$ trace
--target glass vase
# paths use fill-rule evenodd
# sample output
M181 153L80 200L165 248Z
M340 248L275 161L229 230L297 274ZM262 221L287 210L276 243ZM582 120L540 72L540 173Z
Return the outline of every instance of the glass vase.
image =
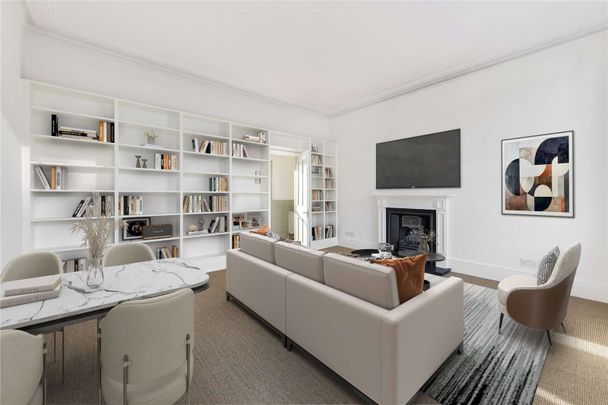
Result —
M103 284L104 280L104 275L102 262L101 257L97 258L91 258L88 265L87 274L87 280L86 282L89 287L93 288L97 288Z
M429 243L425 241L421 241L419 245L419 251L423 253L428 253L430 252L430 248Z

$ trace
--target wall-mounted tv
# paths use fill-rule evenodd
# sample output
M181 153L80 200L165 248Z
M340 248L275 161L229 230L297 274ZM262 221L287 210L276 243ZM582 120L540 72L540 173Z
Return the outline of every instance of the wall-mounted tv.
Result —
M376 144L376 189L417 188L456 188L461 187L460 129L407 138Z

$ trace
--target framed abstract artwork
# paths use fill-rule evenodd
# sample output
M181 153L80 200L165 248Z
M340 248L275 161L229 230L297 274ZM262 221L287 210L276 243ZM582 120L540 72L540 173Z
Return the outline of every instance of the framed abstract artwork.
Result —
M502 214L545 216L560 217L574 217L573 135L573 131L561 132L502 140Z

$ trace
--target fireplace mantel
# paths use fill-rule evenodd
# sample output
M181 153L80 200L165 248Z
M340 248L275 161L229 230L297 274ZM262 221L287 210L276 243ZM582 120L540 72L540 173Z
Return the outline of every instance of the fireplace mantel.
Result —
M386 208L400 208L436 210L436 251L448 258L448 249L449 199L453 198L454 195L376 195L377 206L378 230L378 242L386 242Z

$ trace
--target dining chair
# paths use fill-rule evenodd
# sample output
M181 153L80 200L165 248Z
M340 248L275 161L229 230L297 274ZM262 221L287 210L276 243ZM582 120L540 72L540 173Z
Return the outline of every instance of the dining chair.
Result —
M2 378L0 378L0 404L24 404L33 405L46 404L46 346L43 335L33 335L19 330L1 330L0 335L0 367Z
M525 326L532 328L545 330L550 345L552 344L550 330L556 328L561 325L565 332L563 322L566 315L572 287L574 279L581 256L581 243L577 242L563 251L558 258L550 277L545 284L537 285L537 277L522 275L513 275L503 280L498 284L497 291L498 307L500 312L499 329L500 333L505 313L512 319Z
M63 267L59 256L52 252L34 252L18 256L10 261L5 267L0 275L0 282L4 282L30 278L39 277L63 273ZM62 381L64 380L65 340L64 328L61 328L62 355ZM53 331L53 359L56 360L56 349L57 333Z
M190 289L183 289L172 293L152 298L125 302L112 309L99 324L98 336L100 392L99 403L102 395L107 404L147 403L164 404L174 403L185 394L190 403L190 387L193 369L192 355L194 340L194 292Z
M122 265L139 262L155 260L156 258L150 247L142 243L128 243L126 244L121 244L115 245L108 249L103 258L103 267Z

